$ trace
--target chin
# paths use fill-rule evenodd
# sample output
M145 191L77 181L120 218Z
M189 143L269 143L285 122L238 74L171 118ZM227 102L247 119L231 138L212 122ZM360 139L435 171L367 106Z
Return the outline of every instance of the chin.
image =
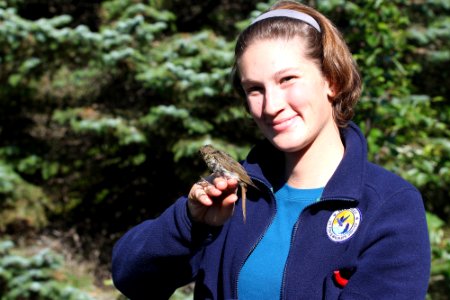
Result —
M279 150L283 152L290 153L300 152L301 151L308 147L308 143L307 143L303 141L296 141L291 139L287 141L279 141L278 142L276 138L274 139L270 139L271 143Z

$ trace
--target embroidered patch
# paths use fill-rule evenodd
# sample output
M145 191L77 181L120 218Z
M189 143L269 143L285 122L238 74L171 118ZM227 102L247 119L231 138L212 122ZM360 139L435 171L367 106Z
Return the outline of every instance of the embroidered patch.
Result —
M351 208L350 209L340 210L334 212L329 219L327 225L327 234L330 239L335 242L342 242L347 240L354 235L358 228L360 224L361 220L361 214L358 208Z

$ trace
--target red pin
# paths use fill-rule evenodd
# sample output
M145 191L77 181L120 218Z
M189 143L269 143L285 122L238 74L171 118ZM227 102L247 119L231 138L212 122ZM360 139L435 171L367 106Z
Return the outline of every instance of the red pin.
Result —
M334 271L334 278L337 283L338 284L342 287L345 287L348 283L349 280L343 277L342 276L339 270L335 270L337 271Z

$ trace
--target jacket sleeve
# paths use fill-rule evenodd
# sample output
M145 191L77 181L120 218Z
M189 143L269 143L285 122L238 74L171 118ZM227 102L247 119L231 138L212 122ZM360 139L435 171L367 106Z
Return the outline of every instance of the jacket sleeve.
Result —
M425 299L429 280L431 259L429 240L424 207L422 199L418 191L412 188L408 188L399 191L387 200L379 207L373 219L368 220L370 223L366 233L367 237L355 272L342 292L340 299Z
M175 289L192 281L196 271L195 262L197 255L200 251L202 243L208 235L208 230L203 225L193 224L188 216L186 198L181 198L156 219L145 221L128 231L114 246L112 258L112 276L114 284L122 293L131 299L168 299Z

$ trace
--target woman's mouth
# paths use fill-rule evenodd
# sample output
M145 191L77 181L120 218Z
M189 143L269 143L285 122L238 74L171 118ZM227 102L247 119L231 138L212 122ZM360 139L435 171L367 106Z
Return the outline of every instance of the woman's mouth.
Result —
M276 132L280 132L284 131L292 126L297 122L299 117L298 115L296 115L289 117L280 119L272 120L270 124L274 131Z

